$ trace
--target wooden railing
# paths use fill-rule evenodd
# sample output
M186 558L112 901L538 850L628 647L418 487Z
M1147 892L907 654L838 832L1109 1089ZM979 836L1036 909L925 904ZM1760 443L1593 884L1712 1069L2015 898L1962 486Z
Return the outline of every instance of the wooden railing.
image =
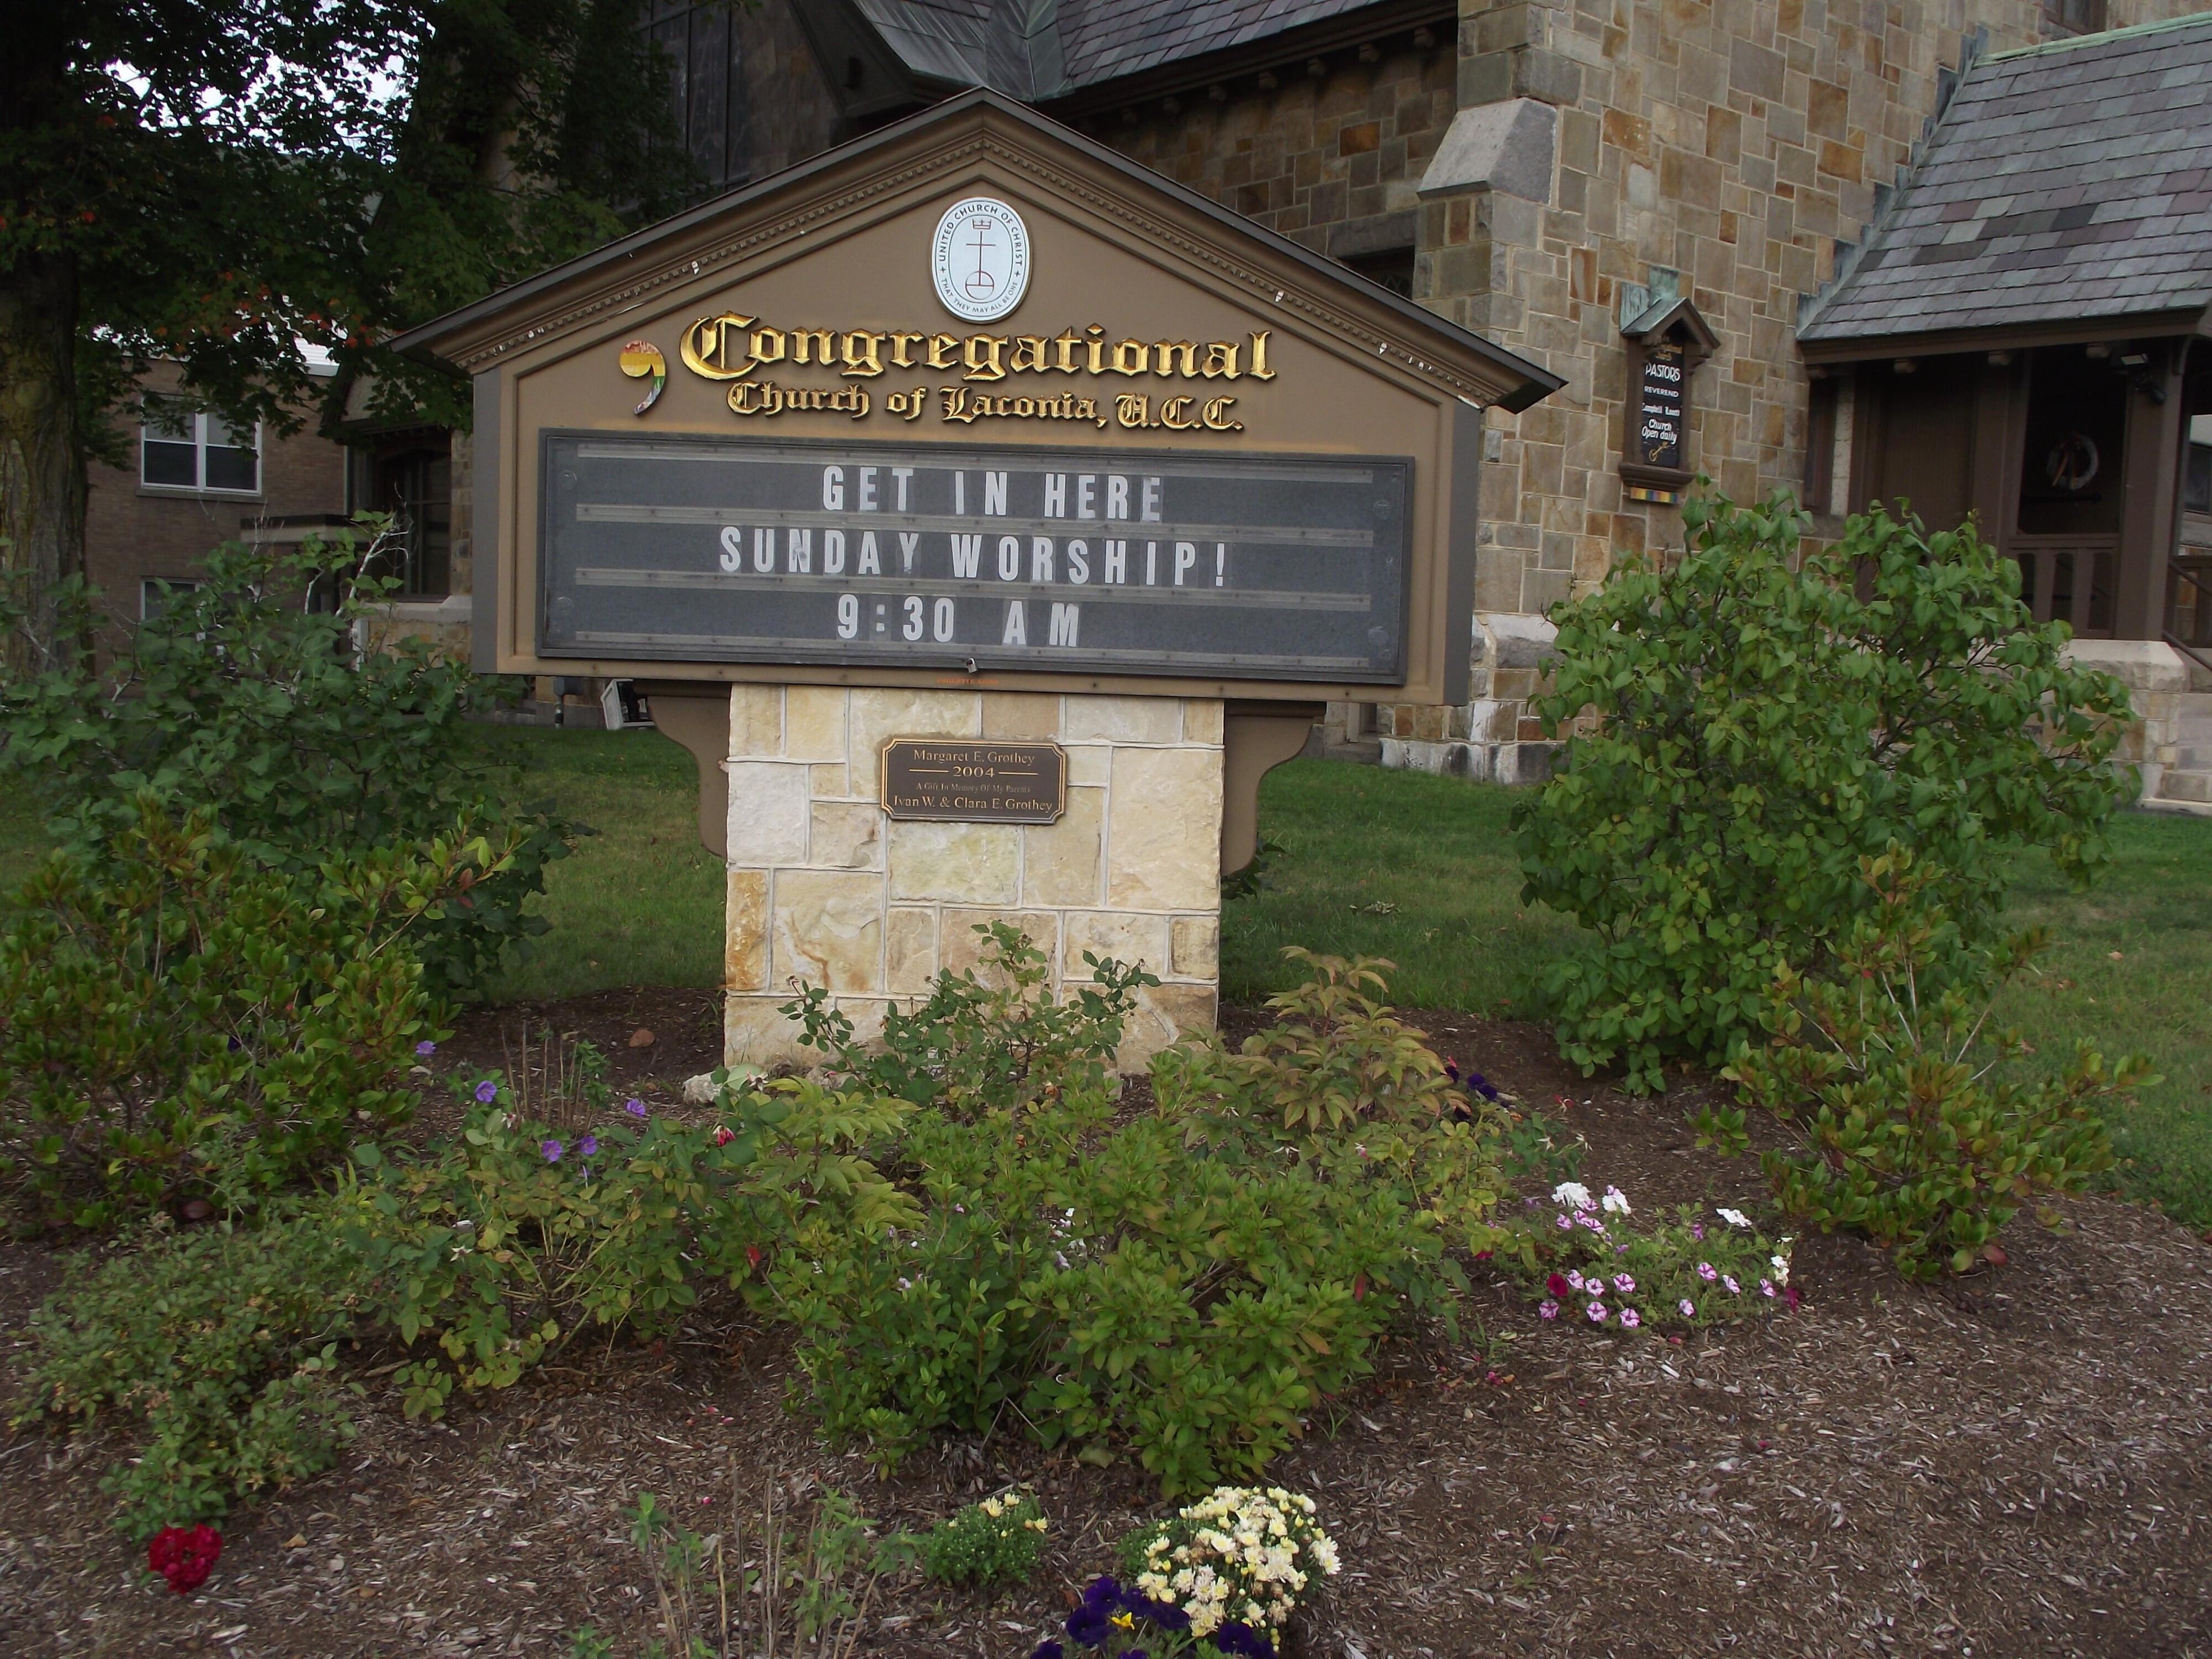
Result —
M2015 537L2007 550L2022 568L2022 591L2038 622L2065 621L2077 637L2110 637L2113 632L2118 556L2118 537Z

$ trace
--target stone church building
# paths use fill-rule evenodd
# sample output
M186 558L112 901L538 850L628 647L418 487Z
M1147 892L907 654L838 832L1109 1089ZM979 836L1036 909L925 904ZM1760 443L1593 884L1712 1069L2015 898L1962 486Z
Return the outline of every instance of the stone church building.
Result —
M2166 28L2190 0L769 0L749 9L655 0L648 25L675 59L674 92L709 191L751 181L969 86L990 86L1550 369L1566 385L1520 416L1492 410L1485 441L1473 700L1459 707L1332 706L1324 747L1348 757L1513 782L1544 776L1550 755L1525 707L1551 634L1546 608L1598 582L1618 555L1680 544L1680 493L1699 474L1739 501L1790 489L1832 530L1854 503L1903 495L1953 524L1970 510L2031 561L2030 592L2130 674L2148 720L2138 759L2212 784L2212 698L2194 750L2190 674L2212 690L2212 520L2195 475L2212 484L2206 307L2212 300L2212 16ZM2054 442L2101 443L2100 507L2028 502ZM2040 146L2045 177L2009 207L1971 187ZM466 441L455 441L450 586L466 587ZM2099 395L2096 434L2057 432L2051 410L2078 382ZM2031 313L1938 301L1968 283L2037 298ZM2118 281L2148 260L2164 275L2148 285ZM1929 483L1946 452L1967 471Z

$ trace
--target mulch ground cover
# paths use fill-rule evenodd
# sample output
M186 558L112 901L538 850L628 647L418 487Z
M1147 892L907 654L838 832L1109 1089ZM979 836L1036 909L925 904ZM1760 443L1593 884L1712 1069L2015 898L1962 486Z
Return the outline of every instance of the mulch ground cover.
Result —
M1481 1285L1459 1343L1434 1334L1393 1344L1374 1382L1331 1404L1269 1479L1315 1496L1346 1565L1295 1630L1290 1651L1318 1659L1566 1655L2212 1655L2212 1246L2150 1211L2095 1197L2064 1205L2072 1231L2048 1234L2025 1216L2003 1236L2008 1265L1927 1289L1909 1286L1857 1243L1814 1237L1797 1251L1798 1313L1686 1339L1547 1326L1501 1284ZM1032 1586L997 1598L910 1584L877 1595L857 1651L895 1656L1024 1656L1129 1528L1164 1507L1136 1470L1091 1468L1009 1437L947 1440L880 1481L860 1457L830 1452L786 1407L788 1346L726 1302L708 1302L672 1343L586 1348L441 1425L410 1425L370 1375L388 1356L358 1357L371 1395L342 1468L229 1517L216 1571L191 1599L172 1595L110 1528L98 1475L118 1444L13 1429L0 1448L0 1655L565 1655L570 1632L594 1623L631 1655L653 1631L650 1589L621 1516L647 1489L708 1533L726 1524L733 1485L754 1516L770 1486L803 1518L811 1492L837 1487L884 1525L921 1526L1015 1480L1033 1484L1051 1518L1050 1554ZM1640 1207L1755 1198L1756 1165L1696 1152L1681 1124L1691 1087L1657 1105L1631 1100L1564 1067L1540 1028L1416 1013L1438 1047L1582 1138L1585 1180L1622 1186ZM526 1012L607 1049L617 1087L668 1108L718 1049L711 1000L702 993L606 993ZM9 1389L24 1358L23 1317L59 1277L48 1248L0 1247L0 1358ZM525 1015L512 1008L471 1019L437 1058L441 1071L497 1066ZM442 1078L426 1079L426 1127L448 1127Z

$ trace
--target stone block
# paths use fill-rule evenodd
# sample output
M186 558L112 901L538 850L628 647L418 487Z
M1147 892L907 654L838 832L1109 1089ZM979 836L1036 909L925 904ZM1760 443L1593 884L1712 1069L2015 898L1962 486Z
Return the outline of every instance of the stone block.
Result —
M1062 731L1066 742L1103 741L1117 744L1170 744L1182 740L1182 714L1180 700L1163 697L1070 696L1065 698Z
M787 758L842 763L846 758L847 720L850 692L842 687L793 686L787 688L783 752Z
M1105 791L1094 787L1070 787L1065 812L1054 824L1021 826L1023 902L1031 905L1089 906L1099 902L1104 854Z
M1087 786L1104 787L1109 780L1111 749L1103 745L1064 745L1068 757L1068 781L1071 787Z
M1165 984L1140 990L1136 1007L1125 1027L1124 1040L1115 1056L1116 1069L1125 1073L1142 1072L1156 1053L1188 1036L1200 1036L1214 1030L1218 1011L1218 995L1212 986Z
M890 822L887 864L891 896L899 899L1012 904L1018 902L1020 848L1020 826L963 823Z
M725 763L729 780L727 844L729 863L740 866L771 866L801 864L806 860L810 818L810 778L807 766L775 762L733 761Z
M1049 741L1056 738L1060 721L1060 697L1051 695L1018 693L984 692L981 698L981 734L984 738L1030 741Z
M1218 902L1223 776L1220 750L1121 749L1113 757L1109 834L1108 903L1140 909L1193 910L1213 908Z
M1091 981L1093 970L1084 960L1085 952L1127 965L1141 963L1158 976L1170 970L1172 960L1168 917L1127 913L1069 911L1063 917L1061 974L1065 984L1081 985Z
M760 991L769 986L769 875L765 871L733 869L726 872L726 912L725 988L732 992Z
M1219 921L1217 915L1176 917L1172 921L1170 960L1173 974L1178 977L1213 981L1218 974Z
M1224 705L1218 701L1209 699L1185 699L1183 702L1182 740L1189 744L1220 745L1224 736Z
M878 871L883 868L883 826L886 821L876 804L817 800L812 804L810 858L811 866Z
M816 800L842 799L849 793L849 771L845 763L814 763L808 768L811 788Z
M783 1065L811 1065L819 1057L799 1042L799 1027L777 1012L781 1004L789 1000L787 995L731 996L724 1000L724 1062L728 1066L750 1064L769 1067Z
M941 972L956 973L976 969L991 942L988 934L976 930L1000 922L1011 924L1045 957L1048 971L1057 960L1060 948L1060 917L1053 911L959 908L948 906L940 913L939 951ZM984 984L997 986L1005 983L1002 976L992 971L977 975Z
M777 874L774 888L771 973L778 987L795 979L838 993L881 990L884 905L884 880L880 875L865 872L785 871Z
M848 759L851 766L850 791L856 799L878 799L880 752L884 743L894 737L973 738L980 735L981 699L976 692L865 689L851 691Z
M939 968L937 947L939 914L933 908L894 908L890 910L886 921L884 983L886 990L899 995L925 995Z
M744 759L773 757L781 753L783 687L738 684L731 687L730 758Z
M1525 97L1459 110L1417 188L1424 198L1476 189L1503 191L1535 201L1547 201L1551 197L1556 113L1549 106Z

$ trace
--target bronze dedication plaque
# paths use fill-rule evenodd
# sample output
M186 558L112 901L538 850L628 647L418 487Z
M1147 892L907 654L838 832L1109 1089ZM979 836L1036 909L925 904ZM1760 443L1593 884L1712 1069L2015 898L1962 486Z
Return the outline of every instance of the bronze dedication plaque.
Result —
M1066 751L1052 742L893 738L885 744L881 753L881 799L885 813L894 819L1050 824L1066 811Z

